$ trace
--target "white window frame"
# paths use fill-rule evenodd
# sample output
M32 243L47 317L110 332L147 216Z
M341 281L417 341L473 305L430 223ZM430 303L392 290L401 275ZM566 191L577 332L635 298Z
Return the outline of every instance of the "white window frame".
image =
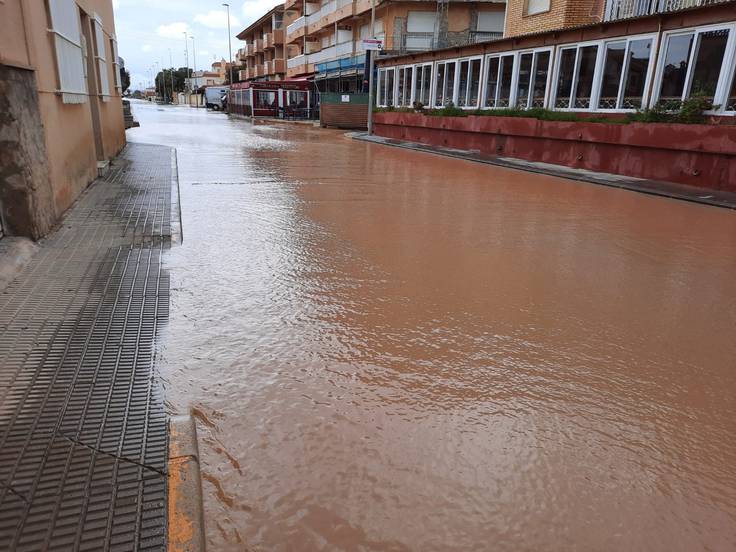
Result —
M412 106L424 96L422 86L422 82L418 80L419 71L421 68L422 78L427 70L429 73L429 93L427 97L428 101L423 103L424 107L429 108L431 107L433 85L434 63L431 62L427 63L414 64L412 90Z
M397 87L398 85L396 77L396 66L389 67L381 67L378 71L376 105L379 107L396 107ZM390 70L394 75L392 86L392 93L393 103L389 106L386 102L388 88L386 75Z
M415 67L412 63L407 65L398 66L396 76L400 75L404 78L403 91L399 87L399 80L396 81L397 87L397 101L399 92L401 92L401 101L394 104L398 107L411 107L413 104L413 97L414 89L413 84L415 76ZM406 74L407 70L411 70L411 77L408 83L406 81ZM408 92L408 98L407 95L407 90Z
M467 110L475 110L479 109L482 102L482 98L481 94L483 87L483 77L485 73L483 62L483 55L479 56L476 56L461 58L457 60L456 71L456 91L454 95L456 101L453 103L457 106ZM475 105L469 105L459 106L460 95L464 93L466 103L469 99L472 72L470 74L470 69L473 61L480 61L479 72L478 97ZM462 62L468 62L469 74L465 91L460 91L460 73Z
M734 104L734 108L730 110L727 107L728 98L731 88L736 82L736 46L732 49L731 56L731 71L727 76L723 106L723 114L725 115L736 116L736 103Z
M83 103L87 101L88 92L86 78L86 67L84 57L79 9L75 0L48 0L50 23L49 32L53 33L58 81L57 93L61 95L63 103L74 104Z
M603 40L599 49L599 58L597 66L597 73L594 82L595 97L596 103L592 110L593 111L605 113L629 113L637 111L633 108L601 108L597 107L600 101L600 95L602 90L603 78L605 67L607 45L626 41L625 58L624 65L619 80L617 104L620 106L623 100L624 88L624 80L628 74L630 62L629 54L632 42L643 40L651 40L652 44L643 93L642 109L647 107L647 98L649 98L656 67L657 63L656 57L657 33L649 33L640 35L625 36Z
M724 23L692 27L662 32L660 51L658 57L653 91L651 97L650 107L656 106L659 101L662 83L666 53L670 38L674 36L693 34L694 40L688 63L688 71L683 89L682 101L686 100L690 95L694 70L694 63L698 53L699 43L699 35L706 32L721 30L728 30L729 34L720 71L713 102L717 109L707 111L706 113L714 115L727 114L736 114L736 111L725 111L725 104L729 91L728 89L732 83L728 76L733 77L734 65L736 61L736 23Z
M545 84L545 94L542 108L546 108L549 104L550 90L552 80L555 52L554 47L545 47L541 48L527 49L516 52L517 58L515 61L514 73L515 77L514 82L514 101L513 106L520 109L532 109L531 101L535 82L539 54L549 53L549 58L547 70L547 81ZM522 108L519 105L519 87L521 67L521 56L532 54L532 61L529 88L527 95L527 105Z
M458 79L459 75L457 67L458 59L456 58L450 59L440 60L435 63L433 71L431 105L433 109L441 109L446 107L446 100L444 94L448 84L447 79L447 66L451 64L455 64L455 68L453 76L452 91L452 96L450 99L455 106L457 95ZM438 105L437 90L437 78L440 65L446 65L443 75L442 96L442 103Z
M602 71L602 50L604 43L603 40L564 44L557 47L555 56L554 73L552 81L551 92L549 103L550 109L561 111L580 112L595 111L594 106L598 105L598 95ZM579 84L580 54L582 49L591 46L597 46L597 54L593 77L590 100L590 106L587 108L578 108L574 106L574 98L576 98ZM572 85L570 95L570 107L564 108L556 106L559 75L563 52L569 49L576 49L576 53Z
M103 26L102 18L98 14L94 14L93 18L95 55L95 66L97 67L99 88L98 95L106 102L110 100L110 91L109 76L106 58L106 35Z
M518 55L518 51L506 51L486 55L484 59L483 68L483 77L481 91L481 102L480 104L482 109L508 109L513 107L516 103ZM510 85L509 106L497 106L500 95L501 83L500 79L502 67L500 60L505 57L513 57L512 76ZM495 97L495 106L488 106L486 102L487 98L488 74L490 70L491 59L499 58L498 77L499 77Z

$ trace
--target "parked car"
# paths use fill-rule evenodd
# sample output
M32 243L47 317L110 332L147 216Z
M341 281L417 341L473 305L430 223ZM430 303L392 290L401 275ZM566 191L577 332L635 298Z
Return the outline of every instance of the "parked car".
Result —
M229 86L209 86L205 88L204 96L206 108L216 110L222 110L226 107L223 99L227 94L229 90Z

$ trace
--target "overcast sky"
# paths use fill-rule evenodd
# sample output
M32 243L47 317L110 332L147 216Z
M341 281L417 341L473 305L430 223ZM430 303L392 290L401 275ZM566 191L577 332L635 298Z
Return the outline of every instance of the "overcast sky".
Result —
M157 61L162 66L169 66L169 48L175 67L184 67L184 31L195 37L197 69L209 68L214 60L228 57L228 45L226 9L222 5L222 0L113 0L115 11L115 22L120 54L131 74L131 88L136 89L150 82L149 68ZM232 47L234 52L243 45L234 36L280 1L276 0L231 0L230 5L232 40ZM193 68L192 43L189 39L189 65Z

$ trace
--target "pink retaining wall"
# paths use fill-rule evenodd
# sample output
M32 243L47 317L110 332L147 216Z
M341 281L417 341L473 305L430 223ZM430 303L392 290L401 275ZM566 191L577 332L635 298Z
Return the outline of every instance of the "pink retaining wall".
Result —
M451 117L434 117L415 113L386 112L374 114L375 135L436 146L477 151L487 154L555 164L634 177L672 182L719 190L736 191L736 126L718 125L648 124L639 123L623 124L541 121L534 119L485 116Z

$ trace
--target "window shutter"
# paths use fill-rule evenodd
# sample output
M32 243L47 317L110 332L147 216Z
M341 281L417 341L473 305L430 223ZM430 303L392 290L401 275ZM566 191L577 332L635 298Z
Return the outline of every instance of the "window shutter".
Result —
M122 87L120 71L120 64L119 60L118 51L117 40L114 38L112 38L110 44L111 44L112 62L114 71L115 85L116 89L121 93L122 91Z
M78 9L75 0L49 0L49 11L51 18L51 26L54 37L59 85L59 90L62 94L62 102L67 103L82 103L86 101L87 91L85 77Z
M98 68L99 84L100 85L99 92L104 101L108 101L110 96L109 76L107 66L105 44L105 37L101 18L95 14L94 24L96 48L96 59Z

